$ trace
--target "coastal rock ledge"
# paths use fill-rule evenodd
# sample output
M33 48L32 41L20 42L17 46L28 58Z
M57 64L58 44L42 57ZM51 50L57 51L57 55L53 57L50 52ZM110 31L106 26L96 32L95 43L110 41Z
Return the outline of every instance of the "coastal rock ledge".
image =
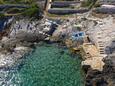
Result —
M47 22L47 19L37 20L31 21L33 20L23 19L14 19L9 29L10 29L9 34L7 36L3 36L2 39L1 41L0 39L0 68L5 68L12 67L18 60L18 59L22 58L25 54L33 50L34 46L39 42L42 41L49 36L47 33L50 29L51 25L52 24L49 24L49 28L47 28L47 31L45 27L45 26Z
M112 63L111 60L106 60L104 61L105 63L103 70L103 71L94 70L89 66L84 66L83 68L86 72L86 82L85 86L114 86L115 84L115 68L114 68Z

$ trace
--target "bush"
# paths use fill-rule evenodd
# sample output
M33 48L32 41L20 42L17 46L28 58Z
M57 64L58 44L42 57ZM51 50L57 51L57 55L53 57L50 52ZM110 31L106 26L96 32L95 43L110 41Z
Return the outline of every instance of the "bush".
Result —
M1 13L0 14L0 18L3 18L5 15Z
M9 8L5 11L12 14L14 14L20 15L21 14L22 16L33 17L38 17L41 11L38 5L37 5L35 0L0 0L0 4L13 4L26 5L30 7L28 8L17 8L19 7ZM0 16L3 16L1 13Z
M4 4L4 0L0 0L0 4Z
M92 8L90 7L94 6L97 1L98 0L87 0L83 2L82 2L81 6L83 7L87 7Z
M30 8L25 9L25 10L22 14L22 15L30 17L37 16L35 17L39 16L40 10L40 9L36 4L32 4Z
M84 7L88 7L92 2L92 0L86 0L88 1L83 1L81 6Z

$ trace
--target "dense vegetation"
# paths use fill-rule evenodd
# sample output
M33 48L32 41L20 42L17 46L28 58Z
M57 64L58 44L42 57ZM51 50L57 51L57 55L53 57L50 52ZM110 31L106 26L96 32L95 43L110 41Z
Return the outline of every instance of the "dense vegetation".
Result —
M32 3L36 1L34 0L0 0L0 4L7 4L5 3L10 4L16 4L25 3L23 4L28 3Z
M95 6L96 6L96 7L100 5L97 3L95 3L99 0L84 0L82 3L82 7L89 7L89 9L90 9Z
M27 6L27 9L26 7L24 8L12 7L14 8L9 8L2 10L5 12L1 14L0 15L1 17L4 16L18 15L29 16L27 17L32 17L37 16L35 17L39 16L37 17L41 16L39 15L41 11L39 7L36 3L36 0L0 0L0 4L3 5L14 5L23 6Z

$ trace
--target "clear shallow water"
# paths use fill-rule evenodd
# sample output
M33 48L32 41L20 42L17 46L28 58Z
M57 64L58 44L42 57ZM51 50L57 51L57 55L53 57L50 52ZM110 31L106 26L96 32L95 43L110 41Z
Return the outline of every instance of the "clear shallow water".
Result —
M36 48L34 52L30 55L25 58L27 59L24 59L23 64L20 69L16 69L14 72L10 72L8 76L9 76L10 79L6 82L10 82L11 83L3 86L84 86L83 83L84 83L83 74L82 69L81 71L80 59L76 56L71 56L68 50L60 49L56 47L53 45L45 45L47 44L40 46ZM11 76L12 78L12 79L10 78Z

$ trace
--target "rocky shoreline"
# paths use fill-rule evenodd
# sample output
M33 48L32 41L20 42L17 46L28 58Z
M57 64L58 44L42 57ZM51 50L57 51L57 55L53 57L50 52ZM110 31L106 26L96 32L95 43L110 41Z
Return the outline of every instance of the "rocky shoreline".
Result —
M103 19L97 18L92 16L87 18L83 17L85 18L82 17L77 20L75 19L72 20L72 19L64 21L63 24L58 27L59 29L56 30L52 36L51 41L56 41L56 42L60 41L64 43L70 50L71 51L74 53L79 52L77 49L81 44L82 46L82 41L81 41L79 46L77 41L76 43L76 40L72 40L72 33L78 31L79 31L79 29L87 32L88 34L90 30L96 28L94 27L99 28L102 26L100 25L104 25L105 27L109 24L106 24L106 20L107 22L111 22L113 17L107 16L107 18L104 17ZM85 86L114 86L115 84L115 77L114 79L115 73L115 67L113 63L111 58L108 56L104 58L101 61L104 63L103 70L101 71L97 69L92 68L91 66L92 64L91 65L87 64L88 65L81 65L83 66L83 70L84 70L86 74L86 79L85 77L86 81ZM77 29L72 26L75 26L76 24L76 22L79 28ZM85 58L86 61L89 58ZM95 64L96 67L99 64ZM84 62L84 57L83 60ZM112 23L114 23L113 21ZM92 63L94 63L93 61ZM100 66L102 66L101 64Z
M41 25L45 23L45 19L44 22L44 23L40 21L36 21L32 22L34 21L28 22L31 20L26 19L28 20L24 19L20 19L19 21L12 22L11 29L10 27L10 32L7 36L3 36L2 39L1 41L0 39L0 52L1 50L0 55L0 68L9 67L11 67L16 61L22 57L27 53L31 51L32 51L33 47L40 41L44 40L47 36L48 38L48 34L45 33L49 31L49 30L47 31L44 29L45 25Z
M22 19L24 18L17 20L13 21L11 25L10 32L7 36L2 37L2 40L0 40L0 69L3 68L11 67L13 65L18 61L18 59L22 58L25 54L33 50L33 46L34 46L41 41L46 41L52 43L58 43L68 47L70 50L77 45L77 42L75 41L69 42L70 38L71 40L72 33L79 30L80 29L84 29L82 28L77 29L72 27L73 26L77 25L75 24L81 22L81 24L83 24L87 22L82 22L79 20L73 19L69 20L69 19L63 21L57 20L58 21L49 20L44 18L41 20L36 20ZM114 83L115 79L114 77L115 75L115 69L112 64L111 59L104 60L105 64L103 70L104 71L93 70L89 65L83 66L83 68L86 73L86 82L85 86L114 86L115 82ZM90 23L92 22L91 20ZM93 26L88 26L91 27ZM59 23L60 22L62 23Z
M86 79L85 77L86 82L85 80L85 86L114 86L115 82L114 75L115 77L115 70L112 63L110 59L107 59L103 62L105 62L105 64L103 68L103 71L94 70L89 66L87 65L83 66L83 70L84 70L86 74Z

